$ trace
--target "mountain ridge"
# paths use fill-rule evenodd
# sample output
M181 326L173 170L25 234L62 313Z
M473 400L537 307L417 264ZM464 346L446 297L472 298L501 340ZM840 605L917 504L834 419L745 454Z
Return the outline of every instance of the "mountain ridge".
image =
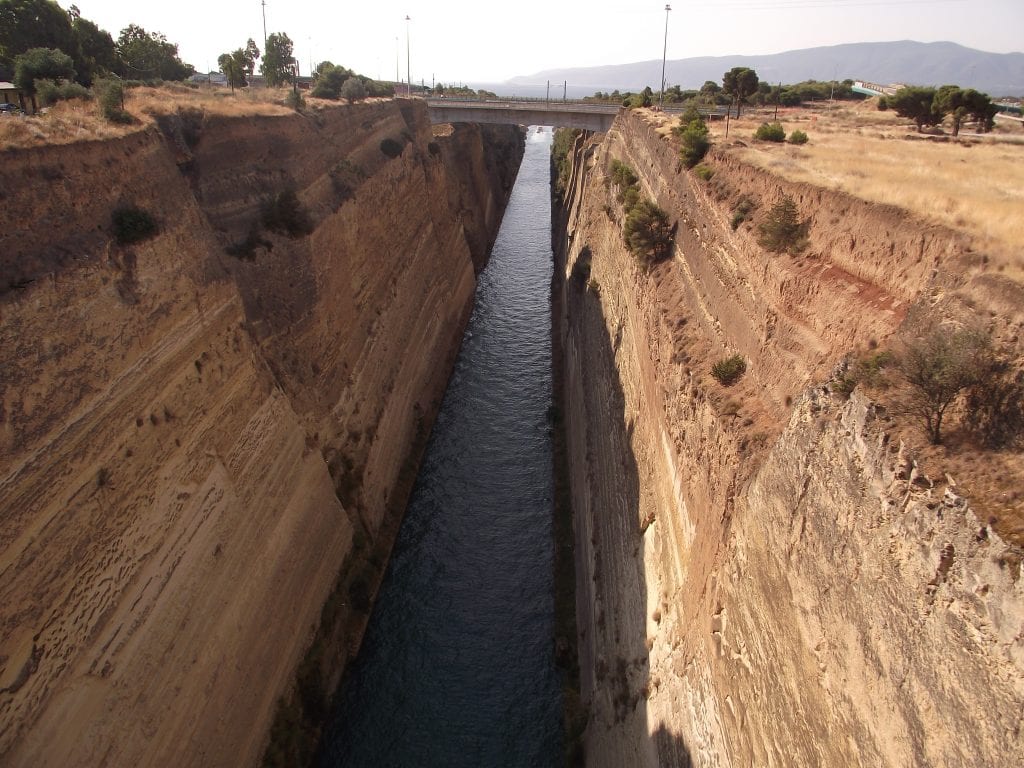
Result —
M852 43L792 50L773 54L709 56L670 60L666 63L666 85L679 84L684 88L698 88L708 79L719 83L724 72L736 65L754 68L763 81L791 83L806 80L858 79L876 82L933 85L952 83L981 90L995 97L1024 94L1024 53L990 53L946 41L925 43L908 40L886 42ZM555 68L509 79L503 84L525 94L527 89L544 88L547 81L559 85L565 83L570 95L588 95L596 90L639 90L648 85L657 90L661 75L661 59L593 67Z

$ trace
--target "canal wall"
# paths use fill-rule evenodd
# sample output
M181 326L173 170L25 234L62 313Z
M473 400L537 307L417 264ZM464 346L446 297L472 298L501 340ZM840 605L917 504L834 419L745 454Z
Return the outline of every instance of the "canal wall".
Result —
M903 422L857 388L848 399L831 376L849 354L887 344L921 309L951 304L958 295L1011 344L1022 310L1002 303L991 284L1019 296L1020 284L984 273L964 236L891 209L776 177L742 163L720 146L704 160L714 175L703 181L680 166L675 144L635 113L623 113L605 136L579 137L572 148L568 189L556 208L556 331L561 339L562 401L573 511L581 699L590 717L582 739L588 766L1015 765L1022 750L1021 715L1024 698L1024 596L1019 547L1001 537L951 477L926 477ZM610 175L614 159L634 169L641 193L665 209L675 233L672 257L646 271L623 245L624 216ZM758 244L756 222L784 193L792 196L809 224L807 249L799 256L771 254ZM746 375L729 388L711 375L712 364L735 353L747 360ZM742 199L749 215L733 226Z
M281 116L221 117L183 108L122 139L4 152L0 179L6 222L0 234L0 370L0 763L7 765L219 765L294 764L308 754L329 695L355 650L473 301L476 269L485 261L523 153L523 132L517 127L460 128L435 137L422 104L392 101Z

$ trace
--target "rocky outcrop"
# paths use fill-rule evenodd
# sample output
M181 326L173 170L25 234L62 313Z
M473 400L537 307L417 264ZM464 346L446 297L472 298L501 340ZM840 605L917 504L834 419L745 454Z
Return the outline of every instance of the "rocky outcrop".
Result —
M433 138L423 107L391 101L293 116L224 118L183 111L122 140L6 153L0 173L8 225L0 234L0 265L4 271L0 352L4 374L0 396L0 761L7 765L248 765L260 759L280 698L285 709L302 658L320 698L335 684L358 639L473 301L474 265L485 259L523 150L519 128ZM158 225L156 236L132 243L112 214L127 207L147 213ZM486 191L483 210L473 208L471 192Z
M591 715L584 739L588 765L814 766L825 765L1014 765L1022 751L1021 715L1024 698L1024 597L1019 551L1001 539L950 483L935 484L921 474L884 410L857 393L848 400L829 391L829 374L849 350L891 337L916 302L932 302L977 265L961 235L837 193L784 182L715 149L711 183L694 181L677 163L673 146L638 117L623 113L607 136L576 141L570 189L560 211L560 327L564 350L564 404L575 524L577 611L582 694ZM647 272L639 268L622 243L622 212L608 177L613 158L635 169L644 195L658 201L676 225L673 258ZM739 199L765 207L789 193L812 220L809 246L803 257L771 255L759 246L750 223L731 224ZM747 360L747 374L727 389L710 376L711 363L736 352Z

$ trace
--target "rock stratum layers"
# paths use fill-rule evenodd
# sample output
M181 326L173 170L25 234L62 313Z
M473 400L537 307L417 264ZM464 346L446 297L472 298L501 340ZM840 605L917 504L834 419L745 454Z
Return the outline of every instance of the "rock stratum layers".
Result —
M715 149L707 161L715 177L703 183L679 167L673 146L640 117L622 113L603 139L579 137L572 153L572 177L556 224L564 385L562 410L567 435L575 525L577 610L582 694L591 718L583 736L588 766L818 766L1012 766L1024 755L1024 591L1019 552L1002 540L951 484L924 479L883 409L856 392L848 399L830 393L828 375L847 351L892 336L915 304L938 302L955 289L983 297L999 281L1002 295L1021 295L1020 286L999 275L983 274L961 235L840 193L785 182ZM656 200L677 227L672 258L645 273L622 245L623 214L609 176L615 158L635 170L643 196ZM813 218L806 258L766 253L748 227L730 227L730 214L744 195L765 209L786 192ZM741 383L725 390L710 376L710 364L735 352L749 362ZM1019 325L1024 302L1003 304L998 321Z
M388 551L474 299L474 265L485 261L523 152L520 128L462 128L434 139L423 106L390 102L278 117L217 117L184 110L124 139L5 153L0 179L6 223L0 235L0 360L3 372L0 411L0 763L13 766L252 765L260 759L279 704L283 713L303 658L302 703L326 695L358 641L368 602ZM120 246L112 212L128 205L151 214L159 228L154 238Z

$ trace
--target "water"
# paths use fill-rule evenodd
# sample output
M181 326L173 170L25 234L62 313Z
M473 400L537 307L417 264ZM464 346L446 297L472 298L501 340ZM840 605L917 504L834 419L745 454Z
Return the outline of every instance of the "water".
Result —
M320 763L323 768L553 766L561 761L561 693L553 656L552 511L551 449L546 413L551 402L549 149L551 133L532 130L527 138L526 153L488 266L480 276L475 306L360 653L337 699L324 739Z

